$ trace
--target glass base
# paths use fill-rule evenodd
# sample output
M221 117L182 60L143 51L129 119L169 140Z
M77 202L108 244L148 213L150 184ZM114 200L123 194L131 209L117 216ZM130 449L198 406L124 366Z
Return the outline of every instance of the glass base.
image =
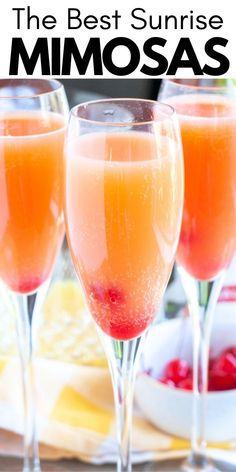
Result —
M224 472L222 471L214 466L214 465L209 464L204 467L205 468L200 468L194 465L190 466L188 464L184 464L182 470L184 472Z
M42 472L40 466L38 465L32 468L26 467L23 468L22 472Z
M191 456L183 463L182 468L183 472L224 472L217 468L216 468L212 462L207 460L205 457L200 456L198 457Z
M202 461L197 463L193 461L193 457L189 457L185 459L176 459L178 458L172 459L164 460L151 465L146 468L140 469L143 471L154 472L235 472L236 468L235 469L235 464L229 463L224 462L226 461L217 461L219 460L213 462L211 459ZM134 471L136 470L134 466Z

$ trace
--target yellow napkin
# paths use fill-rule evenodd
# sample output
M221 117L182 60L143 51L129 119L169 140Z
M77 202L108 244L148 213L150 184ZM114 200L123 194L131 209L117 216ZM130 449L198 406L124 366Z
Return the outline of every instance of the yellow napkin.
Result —
M35 370L38 410L37 417L39 438L42 445L41 455L48 458L75 457L94 463L113 462L116 458L116 442L112 392L110 378L105 358L93 323L86 311L80 287L76 281L56 281L51 288L42 313L42 318L37 321L38 336L37 351L35 362ZM14 328L8 312L1 306L0 337L0 428L13 433L22 433L22 403L19 362L15 354ZM134 462L153 460L185 455L189 445L187 441L172 437L158 430L142 417L139 412L135 412L133 423L133 436L132 453ZM12 452L19 453L20 443L16 441L16 436L12 435ZM220 445L230 450L235 447L234 443ZM4 434L2 430L0 436L4 444ZM9 432L7 436L9 444Z

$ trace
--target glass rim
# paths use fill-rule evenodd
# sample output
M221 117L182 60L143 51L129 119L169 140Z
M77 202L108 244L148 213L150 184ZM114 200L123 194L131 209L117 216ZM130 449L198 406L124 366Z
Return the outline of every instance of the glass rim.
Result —
M225 85L198 85L191 84L187 83L188 81L195 80L199 80L197 79L181 79L170 78L164 79L164 80L174 85L178 88L185 88L189 90L196 90L215 91L220 91L227 90L227 91L231 90L231 88L230 88ZM233 89L236 88L236 85L232 84L232 90ZM186 82L179 82L180 81L181 81L181 80ZM164 81L161 85L163 84L164 86ZM232 80L234 79L230 79L228 80Z
M21 84L27 86L27 82L35 83L40 82L46 84L47 82L55 85L54 89L44 91L20 95L0 95L0 100L22 100L22 99L26 100L35 99L38 97L45 95L49 95L54 94L63 89L64 87L62 83L59 80L55 79L33 78L32 79L24 78L11 79L7 78L0 78L0 92L4 88L2 86L12 88L13 91L16 84Z
M134 127L137 126L148 125L166 120L171 119L176 116L176 112L174 108L170 105L156 100L147 99L143 98L130 98L123 97L119 98L105 98L83 102L74 106L71 110L70 114L73 118L77 119L81 122L89 124L93 124L99 126L104 126L119 127L130 126ZM145 103L164 109L167 113L162 115L158 115L156 118L143 120L133 121L105 121L87 118L82 117L77 114L77 112L80 108L84 110L88 107L99 104L120 103L121 105L125 103L136 103L134 102Z

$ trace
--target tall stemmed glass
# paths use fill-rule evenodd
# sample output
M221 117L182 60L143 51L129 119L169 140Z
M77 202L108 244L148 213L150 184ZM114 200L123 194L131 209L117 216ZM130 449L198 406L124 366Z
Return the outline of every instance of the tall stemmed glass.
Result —
M205 417L208 383L209 344L214 311L221 288L226 270L233 256L236 245L236 130L236 102L234 94L234 88L215 86L211 79L210 86L199 86L198 80L165 80L160 91L159 98L175 107L180 121L184 155L185 171L185 193L183 219L177 257L181 279L186 292L193 323L193 389L194 393L193 408L192 443L192 452L186 467L190 470L216 470L206 456Z
M23 472L40 472L40 464L36 436L34 387L32 363L32 318L41 307L55 259L60 248L64 232L63 215L63 152L65 129L65 121L68 111L67 102L63 86L59 82L52 80L0 80L0 244L0 278L10 291L16 312L18 342L22 372L24 408L24 459Z
M98 327L108 359L112 378L116 411L119 452L117 467L118 472L131 471L130 438L134 376L144 334L154 317L170 275L178 240L182 211L183 182L182 177L182 152L175 114L172 108L152 101L132 99L112 99L86 103L74 108L71 113L66 143L66 197L65 208L68 241L76 271L82 283L89 309Z

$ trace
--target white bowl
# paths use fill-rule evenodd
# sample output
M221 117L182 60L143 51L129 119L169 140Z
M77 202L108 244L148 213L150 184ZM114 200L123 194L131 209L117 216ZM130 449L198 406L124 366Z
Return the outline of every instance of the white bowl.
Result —
M136 403L146 418L157 427L170 434L187 439L191 438L192 414L192 392L170 387L154 379L160 378L167 361L177 357L185 358L191 365L192 351L191 327L190 320L176 319L164 322L151 329L147 339L145 350L142 361L142 368L146 371L151 368L154 378L142 372L138 374L135 390L135 397ZM225 391L207 393L206 440L212 442L222 442L236 439L236 389ZM225 348L236 344L236 318L233 314L225 319L221 317L215 320L212 336L211 347L211 356L215 356Z

